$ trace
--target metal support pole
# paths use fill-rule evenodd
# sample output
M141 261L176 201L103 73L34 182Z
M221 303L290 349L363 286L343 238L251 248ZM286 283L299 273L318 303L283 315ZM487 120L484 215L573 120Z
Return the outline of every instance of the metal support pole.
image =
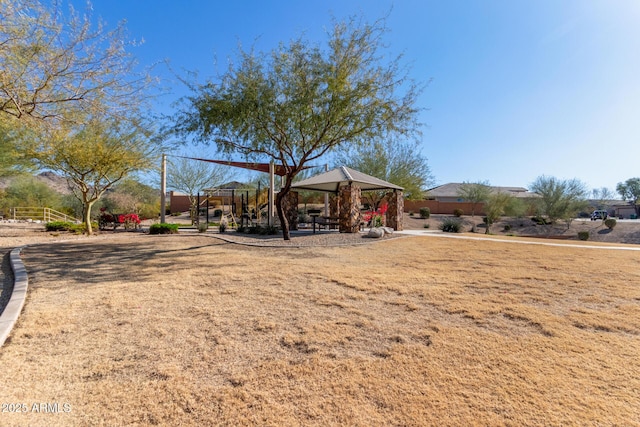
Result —
M268 225L273 227L274 221L274 193L275 195L274 188L274 177L275 169L274 162L272 159L269 166L269 186L268 209Z
M166 214L166 154L162 154L161 169L161 203L160 222L165 224Z
M324 215L325 217L329 217L329 193L325 192L324 197ZM328 172L328 164L325 164L325 172Z

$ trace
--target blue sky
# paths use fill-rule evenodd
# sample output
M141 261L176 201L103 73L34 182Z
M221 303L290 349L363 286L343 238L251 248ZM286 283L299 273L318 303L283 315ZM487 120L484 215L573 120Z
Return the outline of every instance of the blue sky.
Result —
M640 174L640 0L396 0L262 1L146 0L93 0L93 13L112 25L126 18L130 38L145 41L132 52L144 66L167 59L175 70L198 71L203 80L226 68L227 61L236 55L238 44L267 51L304 33L307 38L323 43L333 15L340 20L355 14L371 21L387 15L389 52L402 54L413 78L421 83L431 81L419 99L423 128L423 150L437 182L488 181L493 185L527 187L540 175L580 179L591 188L608 187L615 192L615 184ZM164 112L170 112L170 102L187 92L164 66L155 68L170 92L156 105ZM74 0L80 10L85 1ZM201 156L207 156L207 148L203 146Z

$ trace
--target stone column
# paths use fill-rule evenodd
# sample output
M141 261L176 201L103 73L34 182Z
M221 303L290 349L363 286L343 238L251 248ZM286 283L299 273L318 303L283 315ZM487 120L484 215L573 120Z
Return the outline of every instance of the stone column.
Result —
M294 191L290 191L287 196L283 201L283 209L288 220L289 224L289 230L298 230L298 192Z
M329 216L333 218L338 218L340 214L340 199L339 195L331 194L329 204Z
M339 189L339 202L340 206L339 221L339 232L354 233L358 232L361 219L360 205L361 203L361 191L360 187L353 185L347 185Z
M404 204L403 192L397 190L392 192L387 193L386 197L388 204L388 208L386 214L386 226L390 227L397 231L403 231L403 226Z

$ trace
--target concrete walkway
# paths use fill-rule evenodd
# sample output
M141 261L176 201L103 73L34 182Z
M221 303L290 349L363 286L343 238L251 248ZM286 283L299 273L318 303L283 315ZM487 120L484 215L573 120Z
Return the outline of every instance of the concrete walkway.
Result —
M520 239L516 236L503 239L496 238L489 235L478 235L478 236L466 234L447 233L437 230L403 230L395 233L406 235L415 236L424 236L448 238L459 239L492 241L506 243L523 244L562 247L583 248L587 249L608 250L640 251L640 246L636 245L617 246L605 244L597 245L591 245L575 243L563 243L547 241L540 241L524 240Z
M28 278L26 270L20 257L20 253L23 247L19 247L12 250L10 254L10 263L14 277L14 284L10 298L0 317L0 347L4 344L12 329L15 324L24 305L26 297L28 285Z

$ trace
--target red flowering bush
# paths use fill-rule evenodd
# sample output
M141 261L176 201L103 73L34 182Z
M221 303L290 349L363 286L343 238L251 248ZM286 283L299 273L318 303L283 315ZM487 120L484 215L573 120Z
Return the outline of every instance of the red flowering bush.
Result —
M140 225L141 221L138 215L137 214L129 213L131 214L119 215L118 222L124 225L124 228L127 230L134 228L135 230Z
M100 229L104 229L108 226L113 225L114 229L121 224L123 225L126 230L137 229L141 222L141 221L138 215L133 213L127 214L116 215L108 213L105 208L101 208L101 213L99 219L99 225Z
M384 224L384 217L388 209L388 205L384 204L374 211L368 211L364 213L363 219L368 223L370 227L374 228L375 227L382 227Z

